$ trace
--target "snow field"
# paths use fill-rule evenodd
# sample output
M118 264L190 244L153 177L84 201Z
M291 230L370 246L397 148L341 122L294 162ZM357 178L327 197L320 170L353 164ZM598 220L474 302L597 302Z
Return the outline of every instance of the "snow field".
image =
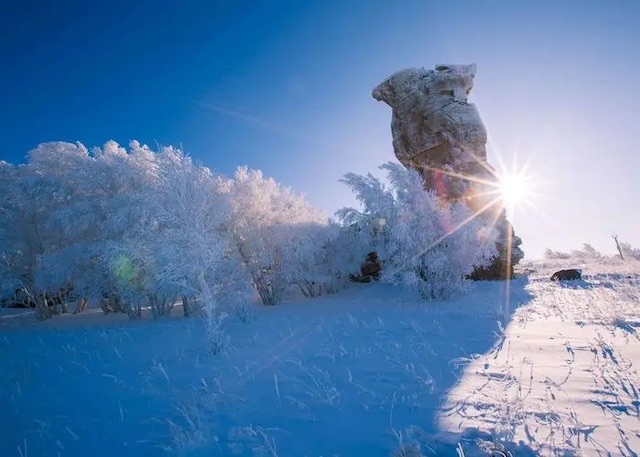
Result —
M205 324L200 319L168 318L158 320L116 321L117 317L92 314L64 317L40 323L11 317L0 328L0 358L4 364L0 377L0 406L4 425L0 430L0 447L7 456L47 455L200 456L351 456L488 455L482 449L506 449L514 455L637 455L640 439L638 362L640 358L640 270L638 262L602 261L570 266L583 267L584 281L552 284L547 278L568 261L546 261L524 265L525 276L509 282L475 282L469 295L453 300L424 302L418 294L397 286L378 284L355 285L335 295L305 300L293 300L272 308L253 304L242 320L232 315L223 322L231 344L225 353L213 355L208 349Z
M450 362L471 352L487 352L495 338L497 303L502 295L502 284L480 284L473 299L468 296L456 301L424 304L417 296L398 287L374 284L355 286L336 295L273 307L254 307L248 324L231 317L225 321L232 344L226 354L212 355L207 351L205 326L197 319L126 322L98 327L90 318L87 325L56 327L30 323L6 328L0 340L3 359L10 363L2 375L2 410L8 413L7 427L0 434L1 447L16 455L27 452L31 455L177 455L328 455L387 455L399 447L435 434L434 415L446 390L455 383L457 369Z

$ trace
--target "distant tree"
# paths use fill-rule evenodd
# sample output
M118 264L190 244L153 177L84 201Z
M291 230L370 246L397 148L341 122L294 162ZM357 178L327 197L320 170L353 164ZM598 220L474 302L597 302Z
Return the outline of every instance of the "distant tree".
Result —
M603 257L602 254L591 245L587 243L584 243L581 251L580 252L582 257L589 259L600 259Z
M550 260L558 258L558 253L549 248L547 248L544 253L543 256L545 259L549 259Z
M621 259L628 258L638 260L640 260L640 249L634 248L627 242L619 242L619 249L621 253Z
M575 249L568 253L566 252L561 252L557 251L553 254L556 256L551 258L566 259L596 260L603 257L601 253L587 243L582 244L582 249Z

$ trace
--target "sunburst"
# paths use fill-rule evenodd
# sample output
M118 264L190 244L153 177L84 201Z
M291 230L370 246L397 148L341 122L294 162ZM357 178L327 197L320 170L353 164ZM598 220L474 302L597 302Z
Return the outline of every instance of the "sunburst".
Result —
M508 173L501 176L500 179L498 188L503 202L506 207L513 207L523 202L528 199L530 193L529 186L529 182L530 178L521 172L517 172L515 173Z
M515 209L520 209L526 205L537 209L534 203L534 198L537 194L534 189L536 181L534 176L529 170L527 165L521 168L514 168L510 171L505 167L501 157L498 158L501 171L497 172L483 160L473 154L469 155L488 172L489 178L480 178L476 176L459 173L448 170L425 166L415 167L424 170L428 170L479 185L487 190L476 193L475 198L480 197L486 203L475 209L470 216L449 230L442 236L414 256L413 260L423 255L485 212L492 215L488 218L489 226L493 227L500 218L501 209L506 210L508 218L513 222ZM511 230L507 230L507 271L510 271L510 266L512 246ZM511 278L507 277L507 284Z

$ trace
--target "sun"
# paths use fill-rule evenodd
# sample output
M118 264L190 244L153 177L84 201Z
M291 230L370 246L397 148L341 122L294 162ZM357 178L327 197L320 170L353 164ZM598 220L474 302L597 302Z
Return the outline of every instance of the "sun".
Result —
M528 183L529 180L527 176L521 173L506 173L501 176L498 188L502 201L506 207L511 208L521 203L527 199L530 193Z

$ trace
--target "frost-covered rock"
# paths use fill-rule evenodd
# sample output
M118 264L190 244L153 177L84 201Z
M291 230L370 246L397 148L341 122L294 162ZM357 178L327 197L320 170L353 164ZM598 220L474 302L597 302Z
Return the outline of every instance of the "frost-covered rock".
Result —
M426 187L448 200L464 200L471 209L482 214L489 223L497 220L499 255L492 266L477 271L473 276L477 279L488 279L502 277L524 256L519 246L522 240L515 236L505 214L502 204L496 197L497 180L494 169L487 163L486 146L487 132L476 106L467 101L476 71L476 64L466 65L437 65L434 71L414 68L402 70L393 74L375 88L372 93L373 97L388 104L392 109L392 131L394 152L399 161L405 166L419 170L424 178ZM511 243L511 249L506 248Z
M485 144L487 140L486 129L475 106L467 102L467 97L471 90L475 73L475 65L460 66L437 66L436 70L408 69L395 73L374 89L373 97L388 104L393 110L392 130L394 151L399 161L407 166L418 167L428 166L442 168L449 166L456 170L473 167L480 161L486 162ZM453 190L457 194L460 189Z

